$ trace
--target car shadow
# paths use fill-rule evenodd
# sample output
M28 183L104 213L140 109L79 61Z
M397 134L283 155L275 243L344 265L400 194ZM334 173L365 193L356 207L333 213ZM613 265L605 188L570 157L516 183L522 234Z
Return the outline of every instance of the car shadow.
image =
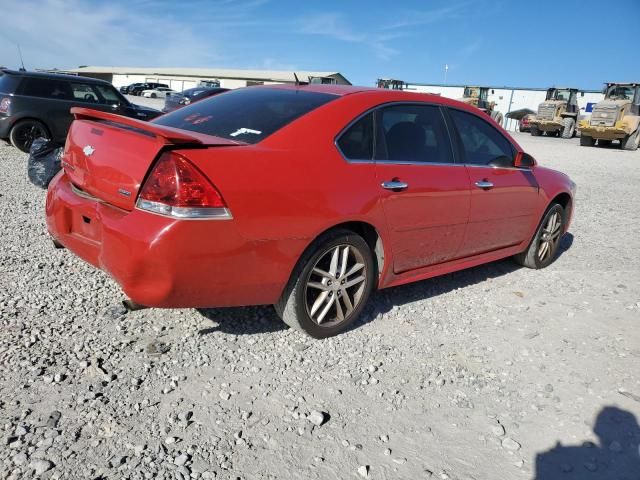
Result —
M632 413L614 406L607 406L602 409L598 415L593 428L598 439L596 443L587 440L579 445L562 446L559 442L551 449L536 456L535 465L535 480L609 480L636 479L640 478L640 427L636 418Z
M509 274L523 267L509 259L505 259L417 282L381 290L374 292L359 319L350 326L346 331L354 330L372 321L393 309L413 302L439 296L447 293ZM278 316L272 306L250 306L248 307L235 307L196 309L201 315L217 324L200 330L199 335L205 335L220 332L237 335L246 335L276 332L287 328ZM562 238L558 251L557 258L571 248L575 237L570 233L566 233Z

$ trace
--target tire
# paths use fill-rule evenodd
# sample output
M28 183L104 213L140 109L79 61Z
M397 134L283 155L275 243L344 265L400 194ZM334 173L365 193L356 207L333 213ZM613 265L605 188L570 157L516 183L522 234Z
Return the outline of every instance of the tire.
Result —
M50 139L51 137L47 128L42 122L35 120L28 119L19 121L13 126L10 132L9 138L12 145L23 152L28 153L32 143L35 139L40 137Z
M150 96L150 98L156 98L157 96L155 93L151 93Z
M495 111L495 110L491 112L491 118L497 123L502 126L503 119L503 115L498 111Z
M555 260L564 231L566 223L566 213L564 209L560 204L554 203L546 211L529 245L525 251L514 256L514 260L518 263L528 268L537 269L545 268ZM547 233L548 229L553 233L550 237ZM545 250L544 244L548 245Z
M360 315L373 289L376 276L376 270L371 249L362 237L349 230L340 229L328 232L317 239L299 260L281 297L275 307L277 313L287 325L318 339L330 337L342 332ZM348 247L346 270L347 275L339 276L345 247ZM361 278L360 281L345 289L337 285L353 282ZM363 265L351 274L347 273L359 265ZM350 303L352 310L345 315ZM343 318L339 319L338 305ZM318 270L328 275L319 275Z
M580 145L582 146L586 146L593 147L595 143L595 140L590 136L581 135L580 138Z
M570 117L565 117L562 122L563 126L561 133L562 139L569 139L573 137L575 133L575 120Z
M542 134L542 132L537 128L539 127L532 126L530 130L532 136L541 136Z
M633 151L637 150L640 142L640 128L638 128L635 133L627 136L621 140L621 149L629 151Z

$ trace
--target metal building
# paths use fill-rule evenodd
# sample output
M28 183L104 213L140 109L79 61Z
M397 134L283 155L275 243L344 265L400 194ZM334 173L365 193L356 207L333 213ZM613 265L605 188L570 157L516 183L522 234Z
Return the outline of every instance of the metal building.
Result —
M254 85L265 84L296 83L296 77L299 82L305 83L312 82L350 85L349 81L339 72L313 71L282 71L204 68L152 68L130 67L84 66L76 69L66 70L62 72L106 80L119 87L138 82L155 82L164 83L175 90L179 91L197 86L202 81L213 83L225 88L236 88Z

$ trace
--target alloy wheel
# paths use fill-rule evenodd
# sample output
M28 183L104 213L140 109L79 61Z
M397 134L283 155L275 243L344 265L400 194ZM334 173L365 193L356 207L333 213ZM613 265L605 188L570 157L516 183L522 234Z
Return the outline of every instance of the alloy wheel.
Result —
M550 215L541 233L537 254L540 261L543 262L555 253L562 231L562 219L560 213L557 211Z
M24 151L28 151L30 149L31 145L36 138L43 137L47 138L47 134L38 125L32 124L27 124L26 126L20 127L15 136L20 149Z
M347 244L341 244L327 250L321 254L307 277L305 284L305 296L307 313L314 323L322 327L334 326L347 320L361 302L367 281L367 267L362 253L355 246Z

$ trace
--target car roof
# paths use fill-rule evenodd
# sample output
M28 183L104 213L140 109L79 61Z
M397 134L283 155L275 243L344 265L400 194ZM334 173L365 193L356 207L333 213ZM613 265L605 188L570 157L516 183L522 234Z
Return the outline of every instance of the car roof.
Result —
M69 75L58 73L37 72L27 71L19 71L8 69L2 69L2 73L6 74L27 77L48 79L53 80L60 79L58 80L77 81L81 81L87 83L110 85L112 84L104 80L81 76L73 75Z

